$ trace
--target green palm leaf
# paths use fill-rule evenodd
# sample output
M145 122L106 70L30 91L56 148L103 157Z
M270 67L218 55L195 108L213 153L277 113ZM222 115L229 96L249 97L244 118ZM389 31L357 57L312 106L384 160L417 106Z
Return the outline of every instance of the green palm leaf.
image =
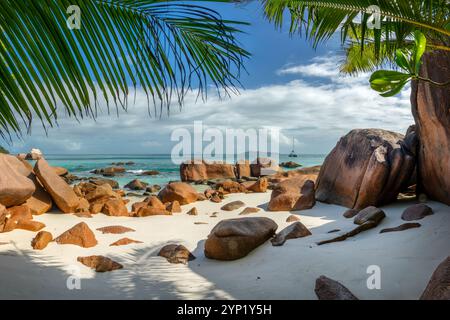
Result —
M188 90L198 88L200 95L205 96L210 81L225 94L232 93L239 84L238 78L244 59L250 55L236 42L236 35L243 23L223 20L217 12L201 5L179 1L136 0L1 0L0 5L0 89L0 135L5 138L14 133L21 135L23 126L29 128L33 119L37 118L44 127L55 125L61 110L77 119L96 116L98 101L105 99L109 111L111 104L117 110L127 108L130 91L142 88L153 102L154 108L153 115L161 115L164 107L168 110L173 97L180 106ZM81 29L71 30L65 24L69 16L66 11L72 4L81 8Z

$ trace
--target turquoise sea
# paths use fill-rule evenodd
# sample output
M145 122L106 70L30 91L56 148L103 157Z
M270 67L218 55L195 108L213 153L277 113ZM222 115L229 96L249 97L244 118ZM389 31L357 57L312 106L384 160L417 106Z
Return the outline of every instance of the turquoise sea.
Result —
M114 163L121 162L134 162L134 165L124 166L128 171L124 174L111 178L118 181L121 187L134 179L139 179L150 184L156 184L163 185L171 181L179 180L179 165L173 163L169 154L161 155L135 155L131 154L123 155L95 155L91 154L79 155L67 155L47 154L46 158L51 165L65 167L71 173L80 177L96 176L90 172L95 169L98 169L110 166ZM301 155L297 158L290 158L286 155L280 155L280 163L291 160L300 164L305 167L322 164L326 155L309 154ZM140 176L140 173L147 170L157 170L161 174L154 176Z

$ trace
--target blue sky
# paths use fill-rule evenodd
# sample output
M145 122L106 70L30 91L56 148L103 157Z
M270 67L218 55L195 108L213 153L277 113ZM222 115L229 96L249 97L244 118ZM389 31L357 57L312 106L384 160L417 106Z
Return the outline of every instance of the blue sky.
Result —
M328 153L340 137L352 129L373 127L402 132L413 122L410 110L408 87L399 96L387 99L380 97L369 88L367 73L356 77L344 77L339 74L339 62L342 58L342 50L337 37L314 50L308 41L298 36L291 37L286 30L278 30L264 19L260 5L256 2L244 5L216 4L211 6L222 14L223 18L250 22L252 26L244 27L245 33L238 37L244 48L251 52L252 56L245 64L248 74L242 74L241 81L245 88L239 95L223 101L210 94L206 103L195 100L195 94L188 95L182 110L173 109L170 117L165 116L161 119L150 118L147 112L147 100L143 92L137 91L136 105L130 106L127 113L121 112L120 116L101 114L96 121L89 119L79 123L63 114L59 116L59 127L50 129L47 136L37 123L32 127L32 134L14 142L9 148L13 152L25 152L37 147L47 154L146 154L169 153L176 142L170 142L171 131L179 127L191 128L195 120L203 120L205 125L220 128L248 128L275 127L281 129L280 151L287 154L291 148L291 138L295 139L298 153Z

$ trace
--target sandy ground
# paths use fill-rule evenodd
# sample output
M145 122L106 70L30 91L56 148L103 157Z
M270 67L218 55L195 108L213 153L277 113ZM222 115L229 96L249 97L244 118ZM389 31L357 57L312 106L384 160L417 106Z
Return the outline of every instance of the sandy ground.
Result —
M427 203L434 209L435 214L420 221L422 227L405 231L379 234L380 229L397 226L404 222L400 218L403 209L412 203L401 203L384 207L387 217L376 229L367 231L343 242L317 246L315 242L333 237L354 227L352 220L341 217L346 208L318 203L312 210L294 212L311 231L313 235L302 239L289 240L281 247L273 247L269 241L238 261L225 262L206 259L203 253L204 242L211 229L222 219L238 217L239 210L232 212L219 211L222 205L235 200L242 200L249 206L258 206L265 209L271 193L259 194L231 194L221 205L205 201L185 206L181 214L140 218L114 218L99 214L90 219L83 219L70 215L55 213L46 214L35 218L47 225L46 230L57 236L80 221L85 221L95 233L99 244L95 247L86 249L71 245L59 245L52 243L43 251L32 250L30 243L35 233L21 230L0 234L0 299L171 299L316 299L314 291L315 279L322 274L339 281L350 289L359 299L418 299L432 273L439 263L450 254L450 207L434 202ZM180 243L189 248L197 258L186 265L175 265L156 255L159 249L167 243ZM124 269L106 273L97 273L77 262L77 256L104 255L124 264ZM369 276L366 269L372 265L380 266L382 288L369 290L366 283ZM288 225L285 221L291 212L267 212L263 210L250 216L266 216L276 221L280 230ZM95 229L111 225L121 225L133 228L137 231L120 235L103 234ZM118 247L109 247L111 243L123 237L139 240L145 243ZM77 283L74 277L80 277L80 289L68 289L67 283ZM190 216L184 213L195 205L200 215ZM219 212L217 219L207 216L215 211ZM341 229L340 233L327 234L332 229ZM208 222L204 225L197 225L193 222Z

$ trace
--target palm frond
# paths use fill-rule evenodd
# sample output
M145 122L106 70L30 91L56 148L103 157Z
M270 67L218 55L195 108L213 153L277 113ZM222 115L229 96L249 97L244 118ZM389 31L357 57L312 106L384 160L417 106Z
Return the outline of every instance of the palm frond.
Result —
M243 22L223 20L218 12L201 5L183 1L133 0L1 0L0 5L0 98L0 135L5 138L14 133L21 134L23 126L30 128L31 121L37 117L44 127L55 125L61 107L68 115L78 119L85 117L95 117L97 113L97 103L101 98L107 102L108 111L112 104L116 110L127 109L130 90L142 88L149 96L149 106L154 105L153 115L161 115L164 108L168 110L174 97L180 106L187 91L197 87L202 98L206 93L209 81L221 91L230 94L239 86L239 74L243 66L243 60L250 55L237 42L236 37ZM70 30L65 23L69 16L65 10L74 4L81 9L81 29Z

